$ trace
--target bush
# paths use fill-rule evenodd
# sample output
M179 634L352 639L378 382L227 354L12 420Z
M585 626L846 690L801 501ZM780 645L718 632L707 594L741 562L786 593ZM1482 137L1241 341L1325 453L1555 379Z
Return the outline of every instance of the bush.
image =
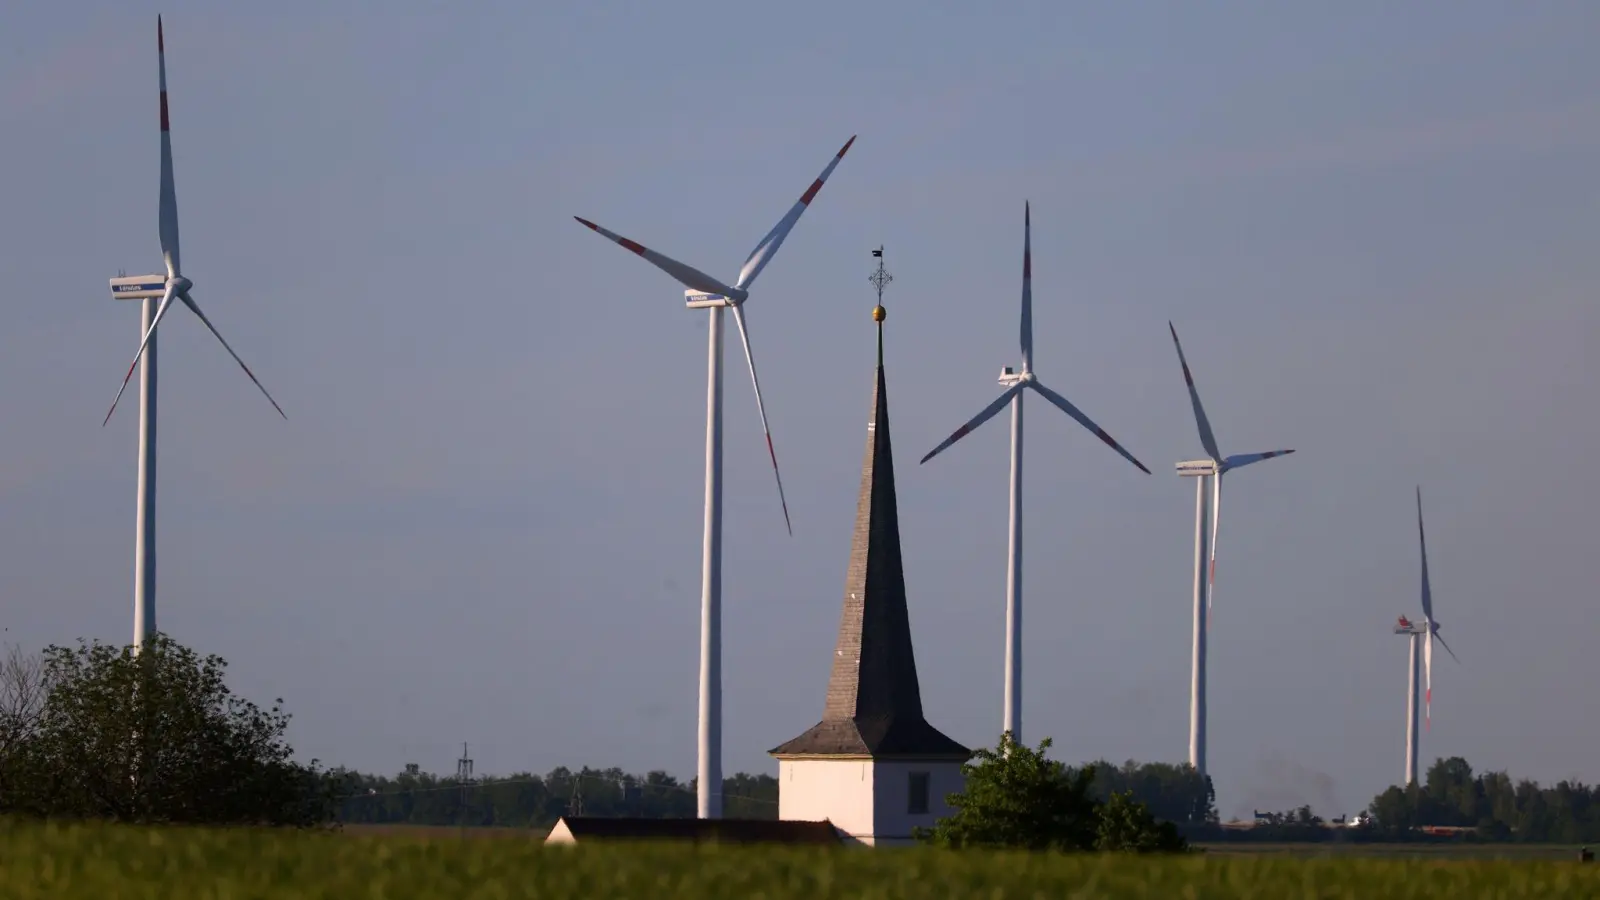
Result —
M1095 776L1094 766L1075 769L1045 757L1052 739L1043 739L1036 750L1016 743L1008 731L995 749L982 748L961 768L965 779L964 790L946 798L956 813L938 821L933 829L916 829L913 834L922 842L949 848L977 847L1067 851L1183 852L1188 845L1171 823L1157 823L1146 806L1127 793L1114 793L1106 804L1095 799L1092 793Z
M44 700L32 727L1 763L7 792L1 801L8 811L41 817L92 818L149 823L312 825L331 820L336 783L312 766L297 765L283 737L289 718L276 703L267 711L232 693L224 682L225 662L218 656L203 657L161 635L148 640L136 655L131 647L81 642L76 648L50 647L42 653Z

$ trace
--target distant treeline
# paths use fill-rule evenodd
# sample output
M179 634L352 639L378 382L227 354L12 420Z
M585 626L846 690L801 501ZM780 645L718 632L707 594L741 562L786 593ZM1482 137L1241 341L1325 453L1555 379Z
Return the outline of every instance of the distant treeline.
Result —
M561 766L542 776L528 772L472 779L464 786L455 775L441 776L425 773L413 764L396 776L375 776L349 771L335 771L332 776L343 780L340 820L347 823L549 828L562 815L665 818L694 817L697 809L696 781L682 782L664 771L652 771L640 777L617 768L572 770ZM724 779L724 817L777 819L778 781L773 776L738 774Z
M1454 757L1436 761L1428 770L1422 783L1409 788L1391 787L1376 797L1369 808L1373 821L1370 829L1383 839L1414 838L1422 828L1441 826L1473 829L1473 836L1482 840L1539 843L1573 843L1600 842L1600 787L1564 780L1546 788L1529 779L1513 780L1504 770L1475 774L1465 759Z
M1419 786L1389 788L1371 802L1367 824L1336 828L1309 808L1261 814L1253 829L1228 829L1219 824L1211 782L1183 764L1097 761L1094 793L1097 799L1107 800L1113 792L1130 792L1159 819L1176 823L1191 840L1233 842L1486 840L1538 843L1600 843L1600 788L1564 781L1549 788L1499 772L1476 774L1461 757L1435 761ZM348 823L485 826L547 828L568 812L592 816L691 817L696 811L695 781L684 782L661 770L637 776L617 768L557 768L543 776L527 772L474 779L464 791L455 776L432 775L411 766L395 777L336 770L329 776L341 780L339 819ZM724 780L724 816L744 818L777 818L779 784L773 776L740 773ZM1469 831L1447 836L1427 829L1439 827Z
M568 812L590 816L693 817L696 812L696 781L682 782L662 770L636 776L617 768L572 770L561 766L542 776L527 772L473 779L464 787L455 775L433 775L411 766L396 776L377 776L339 769L329 775L342 780L340 818L345 823L477 826L547 828ZM1119 766L1103 761L1096 764L1095 796L1103 802L1115 791L1131 791L1136 799L1146 803L1157 818L1180 823L1202 824L1216 821L1211 784L1186 766L1129 762ZM739 774L724 779L724 815L728 818L778 818L778 780L771 775Z

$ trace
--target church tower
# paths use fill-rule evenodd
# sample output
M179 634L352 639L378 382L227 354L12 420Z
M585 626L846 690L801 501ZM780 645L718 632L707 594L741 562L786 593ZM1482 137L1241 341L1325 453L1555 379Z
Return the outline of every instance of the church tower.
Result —
M779 761L780 820L828 820L850 840L870 845L910 844L913 826L931 827L937 818L952 814L944 798L962 789L961 766L972 752L936 729L924 719L913 649L901 556L883 355L882 287L890 278L883 268L881 247L879 268L872 278L880 297L872 313L878 329L878 365L843 606L822 720L803 734L768 752Z

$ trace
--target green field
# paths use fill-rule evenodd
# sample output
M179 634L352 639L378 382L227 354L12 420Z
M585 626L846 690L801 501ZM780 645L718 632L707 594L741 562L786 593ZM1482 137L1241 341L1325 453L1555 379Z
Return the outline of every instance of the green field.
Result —
M643 900L738 898L817 900L824 898L985 898L1260 898L1519 898L1600 897L1600 866L1561 861L1386 858L1347 856L1302 859L1285 853L1213 854L1185 859L950 853L921 850L752 849L633 846L544 848L529 832L505 832L502 839L464 840L446 833L341 835L239 830L152 829L114 826L45 826L0 824L0 897L60 900L159 898L385 900L389 898L548 898L637 898Z

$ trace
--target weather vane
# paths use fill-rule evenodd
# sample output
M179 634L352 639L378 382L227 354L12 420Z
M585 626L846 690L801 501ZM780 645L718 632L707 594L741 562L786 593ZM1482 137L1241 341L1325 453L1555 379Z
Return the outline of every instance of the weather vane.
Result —
M880 244L880 247L872 251L872 256L878 259L878 267L869 277L869 282L876 288L878 302L873 311L873 319L880 323L884 320L886 313L882 304L882 297L885 286L893 280L893 276L884 268L884 249Z

